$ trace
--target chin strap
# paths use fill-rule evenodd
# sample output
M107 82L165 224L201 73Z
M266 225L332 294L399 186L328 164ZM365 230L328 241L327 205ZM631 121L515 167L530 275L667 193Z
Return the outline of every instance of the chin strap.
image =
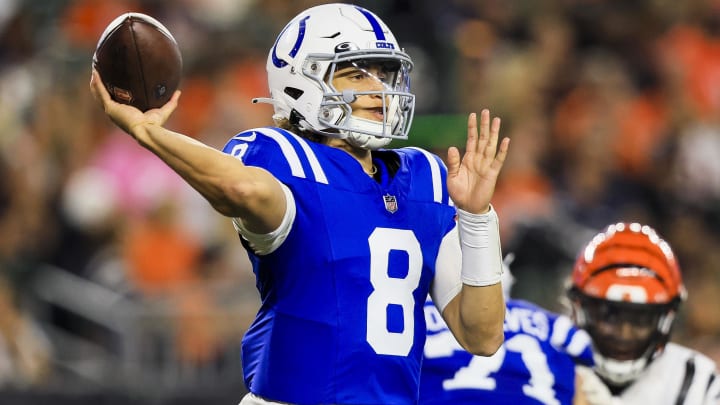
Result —
M373 135L362 132L347 129L340 132L345 135L344 137L348 142L357 147L371 150L375 150L387 146L393 139L386 137ZM384 125L387 126L387 123L378 122L352 116L347 120L348 127L372 132L381 133Z

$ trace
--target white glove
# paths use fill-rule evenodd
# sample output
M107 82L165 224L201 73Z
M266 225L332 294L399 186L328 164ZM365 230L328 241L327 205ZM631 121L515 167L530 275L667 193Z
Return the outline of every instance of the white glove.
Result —
M577 366L575 369L577 374L580 378L579 386L576 387L576 396L579 394L584 397L585 401L588 405L623 405L622 401L618 398L613 396L609 389L605 384L595 373L592 369L584 366Z

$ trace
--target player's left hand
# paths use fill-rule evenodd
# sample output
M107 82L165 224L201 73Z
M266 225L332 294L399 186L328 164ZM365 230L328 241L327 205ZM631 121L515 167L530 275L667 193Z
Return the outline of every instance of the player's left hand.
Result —
M504 138L498 147L498 142L500 126L500 118L496 117L491 120L489 110L485 109L481 111L479 134L477 124L477 118L475 113L470 114L468 120L468 130L465 154L461 160L459 150L455 147L451 147L448 151L448 174L447 185L450 196L457 207L471 213L480 214L487 212L495 187L498 176L507 155L509 147L509 138Z
M151 109L143 113L142 111L130 105L119 103L113 100L104 85L97 71L93 68L90 84L90 89L92 94L112 121L120 128L126 132L134 136L133 129L141 125L156 125L161 126L165 123L177 106L180 92L176 91L169 101L160 108Z

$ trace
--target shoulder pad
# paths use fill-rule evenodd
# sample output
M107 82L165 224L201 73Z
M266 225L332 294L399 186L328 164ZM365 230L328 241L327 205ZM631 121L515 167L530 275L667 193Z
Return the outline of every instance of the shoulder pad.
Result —
M223 149L224 152L242 160L246 165L262 167L273 173L276 177L282 178L286 176L313 180L327 185L328 181L315 153L306 140L286 130L273 127L265 127L248 130L238 134L229 140Z
M431 197L434 202L454 205L450 199L446 189L447 173L447 169L444 163L438 156L418 147L405 147L407 148L397 149L398 153L405 154L413 162L415 162L413 171L421 172L422 177L430 179L429 189L433 195Z

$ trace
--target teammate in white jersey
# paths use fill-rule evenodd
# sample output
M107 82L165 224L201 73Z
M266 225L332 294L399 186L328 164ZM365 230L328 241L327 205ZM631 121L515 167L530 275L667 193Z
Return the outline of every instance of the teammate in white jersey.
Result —
M593 341L595 368L580 370L582 381L581 404L602 405L701 405L720 404L720 382L714 362L703 354L669 341L675 316L686 294L677 260L667 242L648 226L635 223L619 223L609 226L590 241L579 254L573 269L569 293L574 319L579 326L587 330Z
M503 274L502 282L506 300L507 310L504 323L505 339L503 346L491 357L474 356L461 348L431 303L426 303L426 320L428 331L421 374L420 405L496 404L529 405L572 405L575 394L575 370L578 365L591 366L593 362L589 335L583 330L575 327L569 317L548 311L532 303L510 297L510 290L514 280L510 271L507 267Z
M270 49L267 64L270 98L255 100L273 104L276 127L258 128L242 132L228 141L223 153L163 127L179 101L179 92L164 107L144 112L112 101L95 71L91 83L92 92L115 123L170 166L207 199L218 212L231 217L252 262L262 305L242 342L244 381L250 392L241 403L352 404L413 404L417 403L422 351L425 342L424 301L430 293L444 320L465 349L479 355L492 355L503 342L504 301L500 284L502 261L497 216L490 204L496 181L509 147L509 139L499 140L500 121L484 109L479 120L470 113L464 156L454 147L448 150L447 169L439 157L417 148L383 149L393 139L406 139L414 113L414 97L409 88L410 60L386 25L371 11L348 4L325 4L304 11L289 22Z

